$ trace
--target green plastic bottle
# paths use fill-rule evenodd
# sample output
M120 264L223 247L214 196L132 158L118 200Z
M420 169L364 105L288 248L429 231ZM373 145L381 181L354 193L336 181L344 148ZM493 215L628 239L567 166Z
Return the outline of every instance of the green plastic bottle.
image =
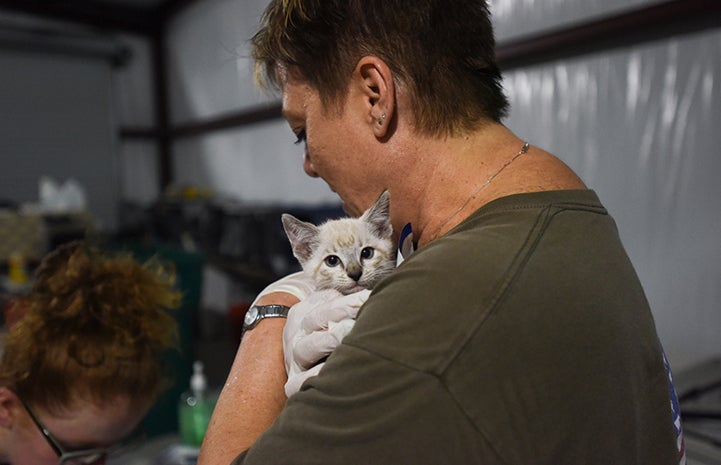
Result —
M211 415L214 407L214 403L207 393L207 382L203 370L203 363L199 361L195 361L193 365L193 374L190 380L190 390L182 394L179 404L179 429L181 443L188 446L199 447L202 443L208 424Z

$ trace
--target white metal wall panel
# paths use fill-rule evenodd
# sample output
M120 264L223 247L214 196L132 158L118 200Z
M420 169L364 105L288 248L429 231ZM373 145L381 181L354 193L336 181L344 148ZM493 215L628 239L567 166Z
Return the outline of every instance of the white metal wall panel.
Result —
M574 24L656 4L663 3L659 0L488 0L491 8L497 40L502 41L528 35L569 26Z
M41 176L46 175L61 183L72 177L81 183L87 194L88 207L102 230L116 228L118 194L115 123L113 106L111 70L107 61L52 54L17 52L12 50L3 50L0 54L0 197L33 204L39 200L38 183Z

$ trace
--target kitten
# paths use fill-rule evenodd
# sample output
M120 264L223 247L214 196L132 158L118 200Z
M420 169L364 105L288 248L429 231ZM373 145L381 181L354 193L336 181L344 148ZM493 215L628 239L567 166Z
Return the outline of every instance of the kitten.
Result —
M392 238L392 227L389 214L389 193L384 191L373 206L366 211L358 218L345 218L330 220L318 226L300 220L289 214L282 214L282 223L291 244L294 256L298 259L304 271L312 277L318 290L333 288L345 295L364 289L371 289L383 278L391 273L395 267L395 249Z

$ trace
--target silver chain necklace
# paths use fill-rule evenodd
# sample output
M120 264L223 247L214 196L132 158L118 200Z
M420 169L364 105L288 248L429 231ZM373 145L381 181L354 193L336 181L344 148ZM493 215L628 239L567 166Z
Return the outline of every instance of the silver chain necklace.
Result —
M506 168L518 158L522 155L528 152L530 146L529 142L525 142L520 151L505 163L471 194L471 196L442 223L436 230L434 234L429 241L430 242L436 239L444 227L457 215L486 187Z

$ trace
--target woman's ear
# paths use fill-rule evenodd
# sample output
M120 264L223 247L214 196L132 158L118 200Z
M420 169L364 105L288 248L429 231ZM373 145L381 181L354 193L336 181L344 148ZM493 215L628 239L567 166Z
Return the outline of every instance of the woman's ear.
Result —
M394 116L395 103L395 88L393 80L393 74L387 64L381 59L375 56L364 56L359 61L355 71L360 80L361 89L366 107L367 119L377 137L382 138L387 135Z
M21 404L20 400L14 392L5 387L0 387L0 428L11 428L17 416L17 412Z

